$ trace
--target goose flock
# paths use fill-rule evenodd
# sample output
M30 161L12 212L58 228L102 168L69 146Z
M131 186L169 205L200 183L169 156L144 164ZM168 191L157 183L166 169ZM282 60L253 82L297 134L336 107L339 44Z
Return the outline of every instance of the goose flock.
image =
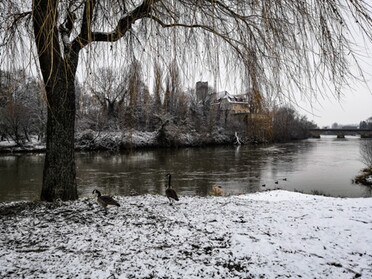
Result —
M95 190L91 193L95 195L97 199L97 203L106 210L108 206L115 206L120 207L120 204L110 196L103 196L100 191L99 191L95 189ZM170 205L173 205L174 200L175 201L179 201L178 195L177 194L175 190L171 188L171 174L168 173L166 176L168 179L168 185L166 191L165 189L165 193L168 199L169 199Z
M105 196L101 195L101 192L95 189L92 193L96 196L97 200L97 203L101 206L106 210L108 206L115 206L120 207L120 204L110 196ZM168 180L168 184L166 190L165 189L165 194L169 201L170 205L173 205L174 200L175 201L179 201L179 198L176 192L171 186L171 175L169 172L166 176ZM217 196L221 196L225 195L221 187L217 185L213 186L213 194ZM282 180L287 182L287 178L283 178ZM275 181L275 185L279 183L279 181ZM262 187L266 187L266 184L263 184Z

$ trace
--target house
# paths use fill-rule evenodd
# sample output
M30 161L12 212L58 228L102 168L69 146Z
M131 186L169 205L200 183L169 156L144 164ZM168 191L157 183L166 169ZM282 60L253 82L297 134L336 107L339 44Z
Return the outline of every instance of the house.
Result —
M208 86L208 82L200 81L196 83L196 96L199 103L205 103L208 99L213 105L218 105L218 109L229 113L230 114L246 114L250 112L249 99L249 93L234 95L230 94L226 91L216 92L210 92Z
M223 94L219 93L219 98L217 98L216 103L217 104L218 104L220 110L227 111L231 114L246 114L250 113L250 109L249 100L248 94L231 95L227 93L229 92L224 91Z

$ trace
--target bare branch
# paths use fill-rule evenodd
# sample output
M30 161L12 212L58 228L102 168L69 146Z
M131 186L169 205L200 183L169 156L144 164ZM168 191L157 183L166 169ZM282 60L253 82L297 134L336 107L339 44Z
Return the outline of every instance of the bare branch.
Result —
M91 27L92 23L92 15L95 5L95 0L86 0L86 5L85 5L83 21L82 29L81 33L75 40L80 46L82 48L92 41L99 42L114 42L122 38L131 28L132 24L136 21L140 19L148 16L151 10L151 5L159 1L151 1L149 0L145 1L139 6L132 11L126 14L119 20L117 25L112 32L99 32L97 31L93 32Z

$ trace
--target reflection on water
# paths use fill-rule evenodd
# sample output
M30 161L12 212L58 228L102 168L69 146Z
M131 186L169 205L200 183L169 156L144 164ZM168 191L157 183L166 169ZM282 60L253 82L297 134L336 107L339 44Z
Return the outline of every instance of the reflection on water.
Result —
M268 189L280 188L310 193L315 191L334 196L354 197L367 196L372 196L370 188L352 184L352 180L363 166L360 160L359 145L364 140L356 137L351 137L341 140L334 137L323 137L319 139L313 139L297 142L265 146L215 147L201 148L165 149L138 151L127 154L115 154L107 152L100 152L78 153L76 157L79 195L87 196L96 188L107 194L117 194L124 195L152 193L164 193L166 184L165 174L172 173L172 185L182 195L194 195L207 196L212 190L213 185L221 186L226 194L248 193ZM44 154L23 154L21 155L0 155L0 201L4 201L37 198L40 192Z
M37 199L41 190L42 170L44 159L44 154L13 154L11 155L0 155L0 201L27 200Z

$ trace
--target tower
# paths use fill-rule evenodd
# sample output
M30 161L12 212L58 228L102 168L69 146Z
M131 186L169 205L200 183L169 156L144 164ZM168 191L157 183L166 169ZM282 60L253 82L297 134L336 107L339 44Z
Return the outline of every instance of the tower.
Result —
M199 82L196 83L196 96L198 101L205 101L208 95L208 82L197 81Z

